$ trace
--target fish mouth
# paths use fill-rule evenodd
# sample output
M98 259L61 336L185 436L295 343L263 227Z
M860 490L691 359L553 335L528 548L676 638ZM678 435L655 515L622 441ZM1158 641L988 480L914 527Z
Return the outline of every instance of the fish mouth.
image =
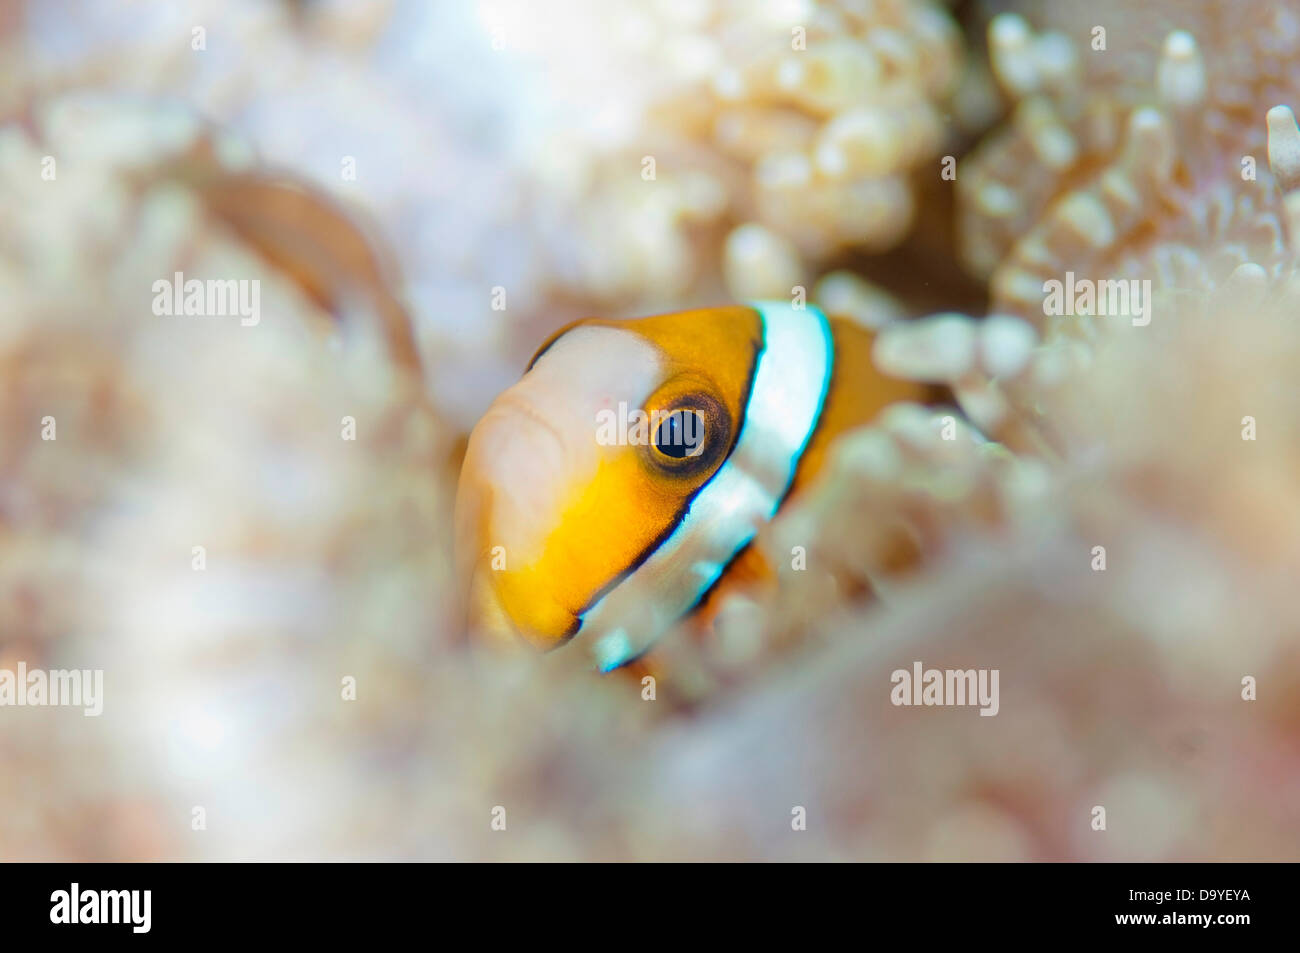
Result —
M473 639L497 648L514 649L527 646L539 652L548 652L567 644L580 629L582 620L575 616L566 634L560 637L536 632L520 627L506 609L492 578L493 572L490 568L478 567L470 583L466 619L467 629Z
M456 511L456 556L460 590L467 601L465 619L492 642L525 642L545 650L569 641L579 628L589 579L600 575L600 546L613 529L590 512L594 481L611 458L623 451L600 442L598 424L600 411L651 391L662 375L658 355L650 345L628 331L600 328L578 328L492 403L470 435L461 472Z
M480 641L501 648L514 647L530 642L516 627L504 607L489 575L493 570L479 566L474 569L468 587L468 599L466 615L466 625L470 635Z
M455 543L457 574L465 601L462 615L470 633L494 645L527 644L547 649L564 641L520 627L507 608L500 589L501 574L529 565L544 549L547 534L565 494L570 476L564 436L526 396L508 393L499 398L474 428L462 467L455 509Z
M562 452L565 445L563 437L551 419L539 409L526 397L516 392L506 391L484 416L483 420L499 418L513 419L513 414L518 414L550 435L557 449Z

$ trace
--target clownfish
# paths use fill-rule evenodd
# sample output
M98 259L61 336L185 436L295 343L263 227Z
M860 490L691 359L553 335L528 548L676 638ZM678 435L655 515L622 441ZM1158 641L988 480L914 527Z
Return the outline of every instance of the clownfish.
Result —
M711 600L731 580L753 575L754 536L821 469L830 442L843 431L865 424L889 403L930 397L924 386L886 377L871 364L872 332L848 319L829 317L815 306L759 302L626 320L585 319L566 326L541 345L520 380L499 396L472 430L464 456L456 501L456 549L471 631L548 650L569 642L585 644L597 668L609 672L639 657L673 624Z

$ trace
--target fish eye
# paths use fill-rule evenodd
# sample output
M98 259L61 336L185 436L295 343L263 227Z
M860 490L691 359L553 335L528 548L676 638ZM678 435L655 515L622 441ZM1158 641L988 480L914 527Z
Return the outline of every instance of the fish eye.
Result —
M641 431L642 458L658 472L673 479L691 481L712 472L729 451L733 429L726 408L699 380L688 376L668 381L644 403L649 424L648 431Z
M665 456L675 460L697 457L704 451L706 437L705 418L700 412L691 408L678 408L666 414L655 431L653 441L655 449Z

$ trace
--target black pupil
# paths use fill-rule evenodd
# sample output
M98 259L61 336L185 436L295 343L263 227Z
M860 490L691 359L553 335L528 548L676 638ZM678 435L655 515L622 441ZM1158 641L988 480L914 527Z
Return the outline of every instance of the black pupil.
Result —
M700 415L694 411L686 410L678 410L670 413L659 426L655 436L655 444L658 450L668 457L679 459L689 456L698 456L701 451L704 434L704 423Z

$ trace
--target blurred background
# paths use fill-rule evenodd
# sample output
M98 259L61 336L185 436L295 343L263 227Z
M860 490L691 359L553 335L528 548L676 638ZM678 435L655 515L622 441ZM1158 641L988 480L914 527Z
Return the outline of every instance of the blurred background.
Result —
M1300 222L1300 133L1289 110L1300 98L1300 2L1167 0L1032 3L922 0L462 0L0 1L0 667L103 669L105 711L9 706L0 711L0 858L7 860L441 859L1210 860L1300 857L1299 418L1291 384L1300 355L1293 227ZM879 331L887 371L947 386L964 419L958 440L941 440L935 410L903 405L845 440L826 478L759 542L776 554L807 547L808 572L781 571L779 597L735 600L707 640L668 636L654 702L633 677L597 677L568 655L483 656L460 629L451 570L451 510L465 433L549 333L582 315L627 316L796 293ZM1001 670L1000 713L890 705L890 672L925 666ZM1152 325L1045 312L1042 283L1066 274L1151 281ZM260 321L157 314L153 283L185 277L260 281Z

